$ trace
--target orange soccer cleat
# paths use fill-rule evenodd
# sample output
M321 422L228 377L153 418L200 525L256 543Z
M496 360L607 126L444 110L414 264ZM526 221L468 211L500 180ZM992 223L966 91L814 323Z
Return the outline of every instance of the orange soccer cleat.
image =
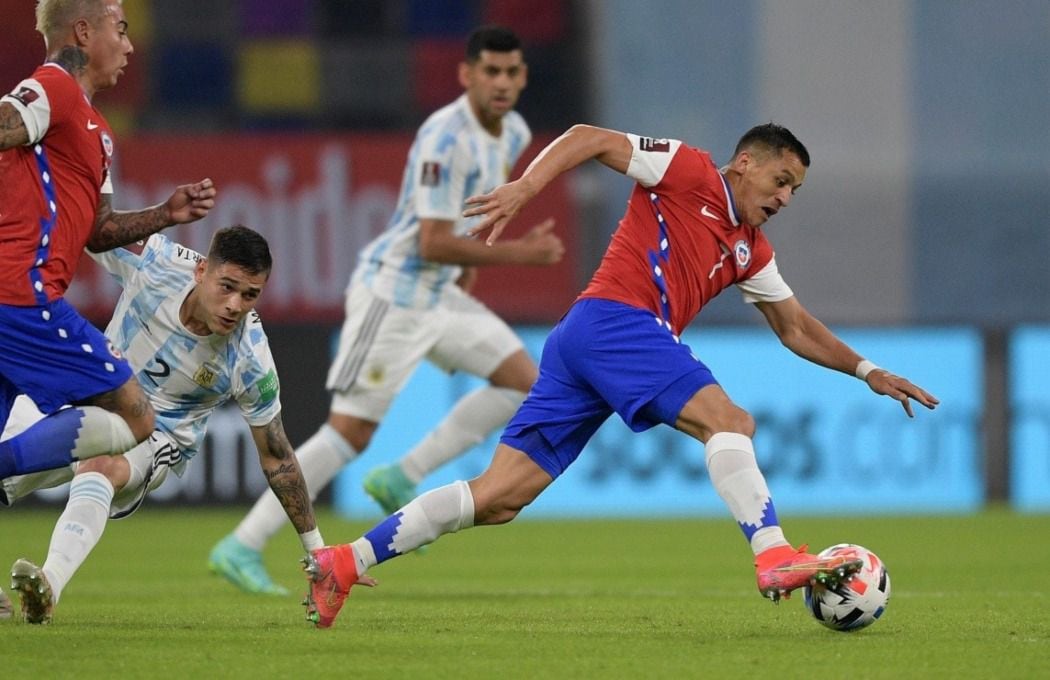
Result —
M310 581L309 591L303 603L307 608L306 618L320 628L327 628L331 626L349 594L350 589L359 579L355 561L351 547L347 544L325 547L313 551L301 561Z
M842 580L859 571L863 564L862 560L843 555L820 557L806 552L809 546L803 545L797 549L785 545L768 549L757 555L755 563L758 587L761 594L777 604L781 598L788 599L792 591L807 585L822 585L826 587L834 587Z

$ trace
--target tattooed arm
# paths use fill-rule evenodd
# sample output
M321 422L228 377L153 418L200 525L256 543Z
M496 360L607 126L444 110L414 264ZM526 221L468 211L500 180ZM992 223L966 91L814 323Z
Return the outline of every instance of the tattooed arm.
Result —
M290 520L300 535L316 528L316 521L308 489L293 449L285 433L280 415L278 415L266 426L251 427L251 432L259 453L260 463L265 477L270 487L285 510Z
M0 152L12 148L26 145L29 141L29 133L20 113L12 104L5 102L0 102Z
M205 217L214 205L216 190L211 179L205 179L194 184L178 186L173 194L165 203L135 211L113 211L110 194L101 194L93 232L86 247L93 252L101 252L130 244L143 239L171 225L192 222Z

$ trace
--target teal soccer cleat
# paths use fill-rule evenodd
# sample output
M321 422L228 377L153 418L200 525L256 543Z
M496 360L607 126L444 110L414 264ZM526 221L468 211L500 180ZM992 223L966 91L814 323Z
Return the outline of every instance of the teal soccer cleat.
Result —
M417 496L416 487L405 475L397 463L374 468L364 477L363 484L364 490L379 504L385 513L392 514L407 504Z
M273 581L267 572L260 553L240 543L233 534L229 534L213 547L208 559L208 568L214 573L222 576L242 590L249 593L283 596L288 595L289 591Z

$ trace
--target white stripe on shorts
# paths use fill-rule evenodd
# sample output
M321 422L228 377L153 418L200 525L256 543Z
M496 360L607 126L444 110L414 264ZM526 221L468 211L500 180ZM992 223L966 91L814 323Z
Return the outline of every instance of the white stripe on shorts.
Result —
M346 392L355 382L384 317L390 306L388 301L377 298L373 298L366 313L361 327L347 356L346 362L335 380L328 385L328 389L340 392Z

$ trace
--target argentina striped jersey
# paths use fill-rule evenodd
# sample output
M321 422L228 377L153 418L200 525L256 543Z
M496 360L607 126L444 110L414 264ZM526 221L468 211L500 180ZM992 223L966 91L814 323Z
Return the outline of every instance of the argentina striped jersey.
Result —
M531 140L531 132L521 115L512 111L503 117L501 135L495 138L480 125L465 95L432 114L420 128L410 150L395 211L384 231L361 251L351 283L360 281L378 296L400 306L424 309L436 306L444 287L454 283L461 270L459 266L426 261L419 254L419 219L449 220L454 224L453 233L462 236L477 218L469 220L462 217L465 199L472 195L486 192L507 181L511 170Z
M156 412L156 428L170 435L180 448L183 461L175 469L180 475L185 464L201 447L210 413L231 398L235 399L248 424L263 427L280 413L279 382L266 335L257 315L252 311L230 335L195 336L180 320L180 306L195 285L194 270L202 255L159 234L151 236L140 255L122 248L90 255L113 275L123 290L105 334L130 364Z

